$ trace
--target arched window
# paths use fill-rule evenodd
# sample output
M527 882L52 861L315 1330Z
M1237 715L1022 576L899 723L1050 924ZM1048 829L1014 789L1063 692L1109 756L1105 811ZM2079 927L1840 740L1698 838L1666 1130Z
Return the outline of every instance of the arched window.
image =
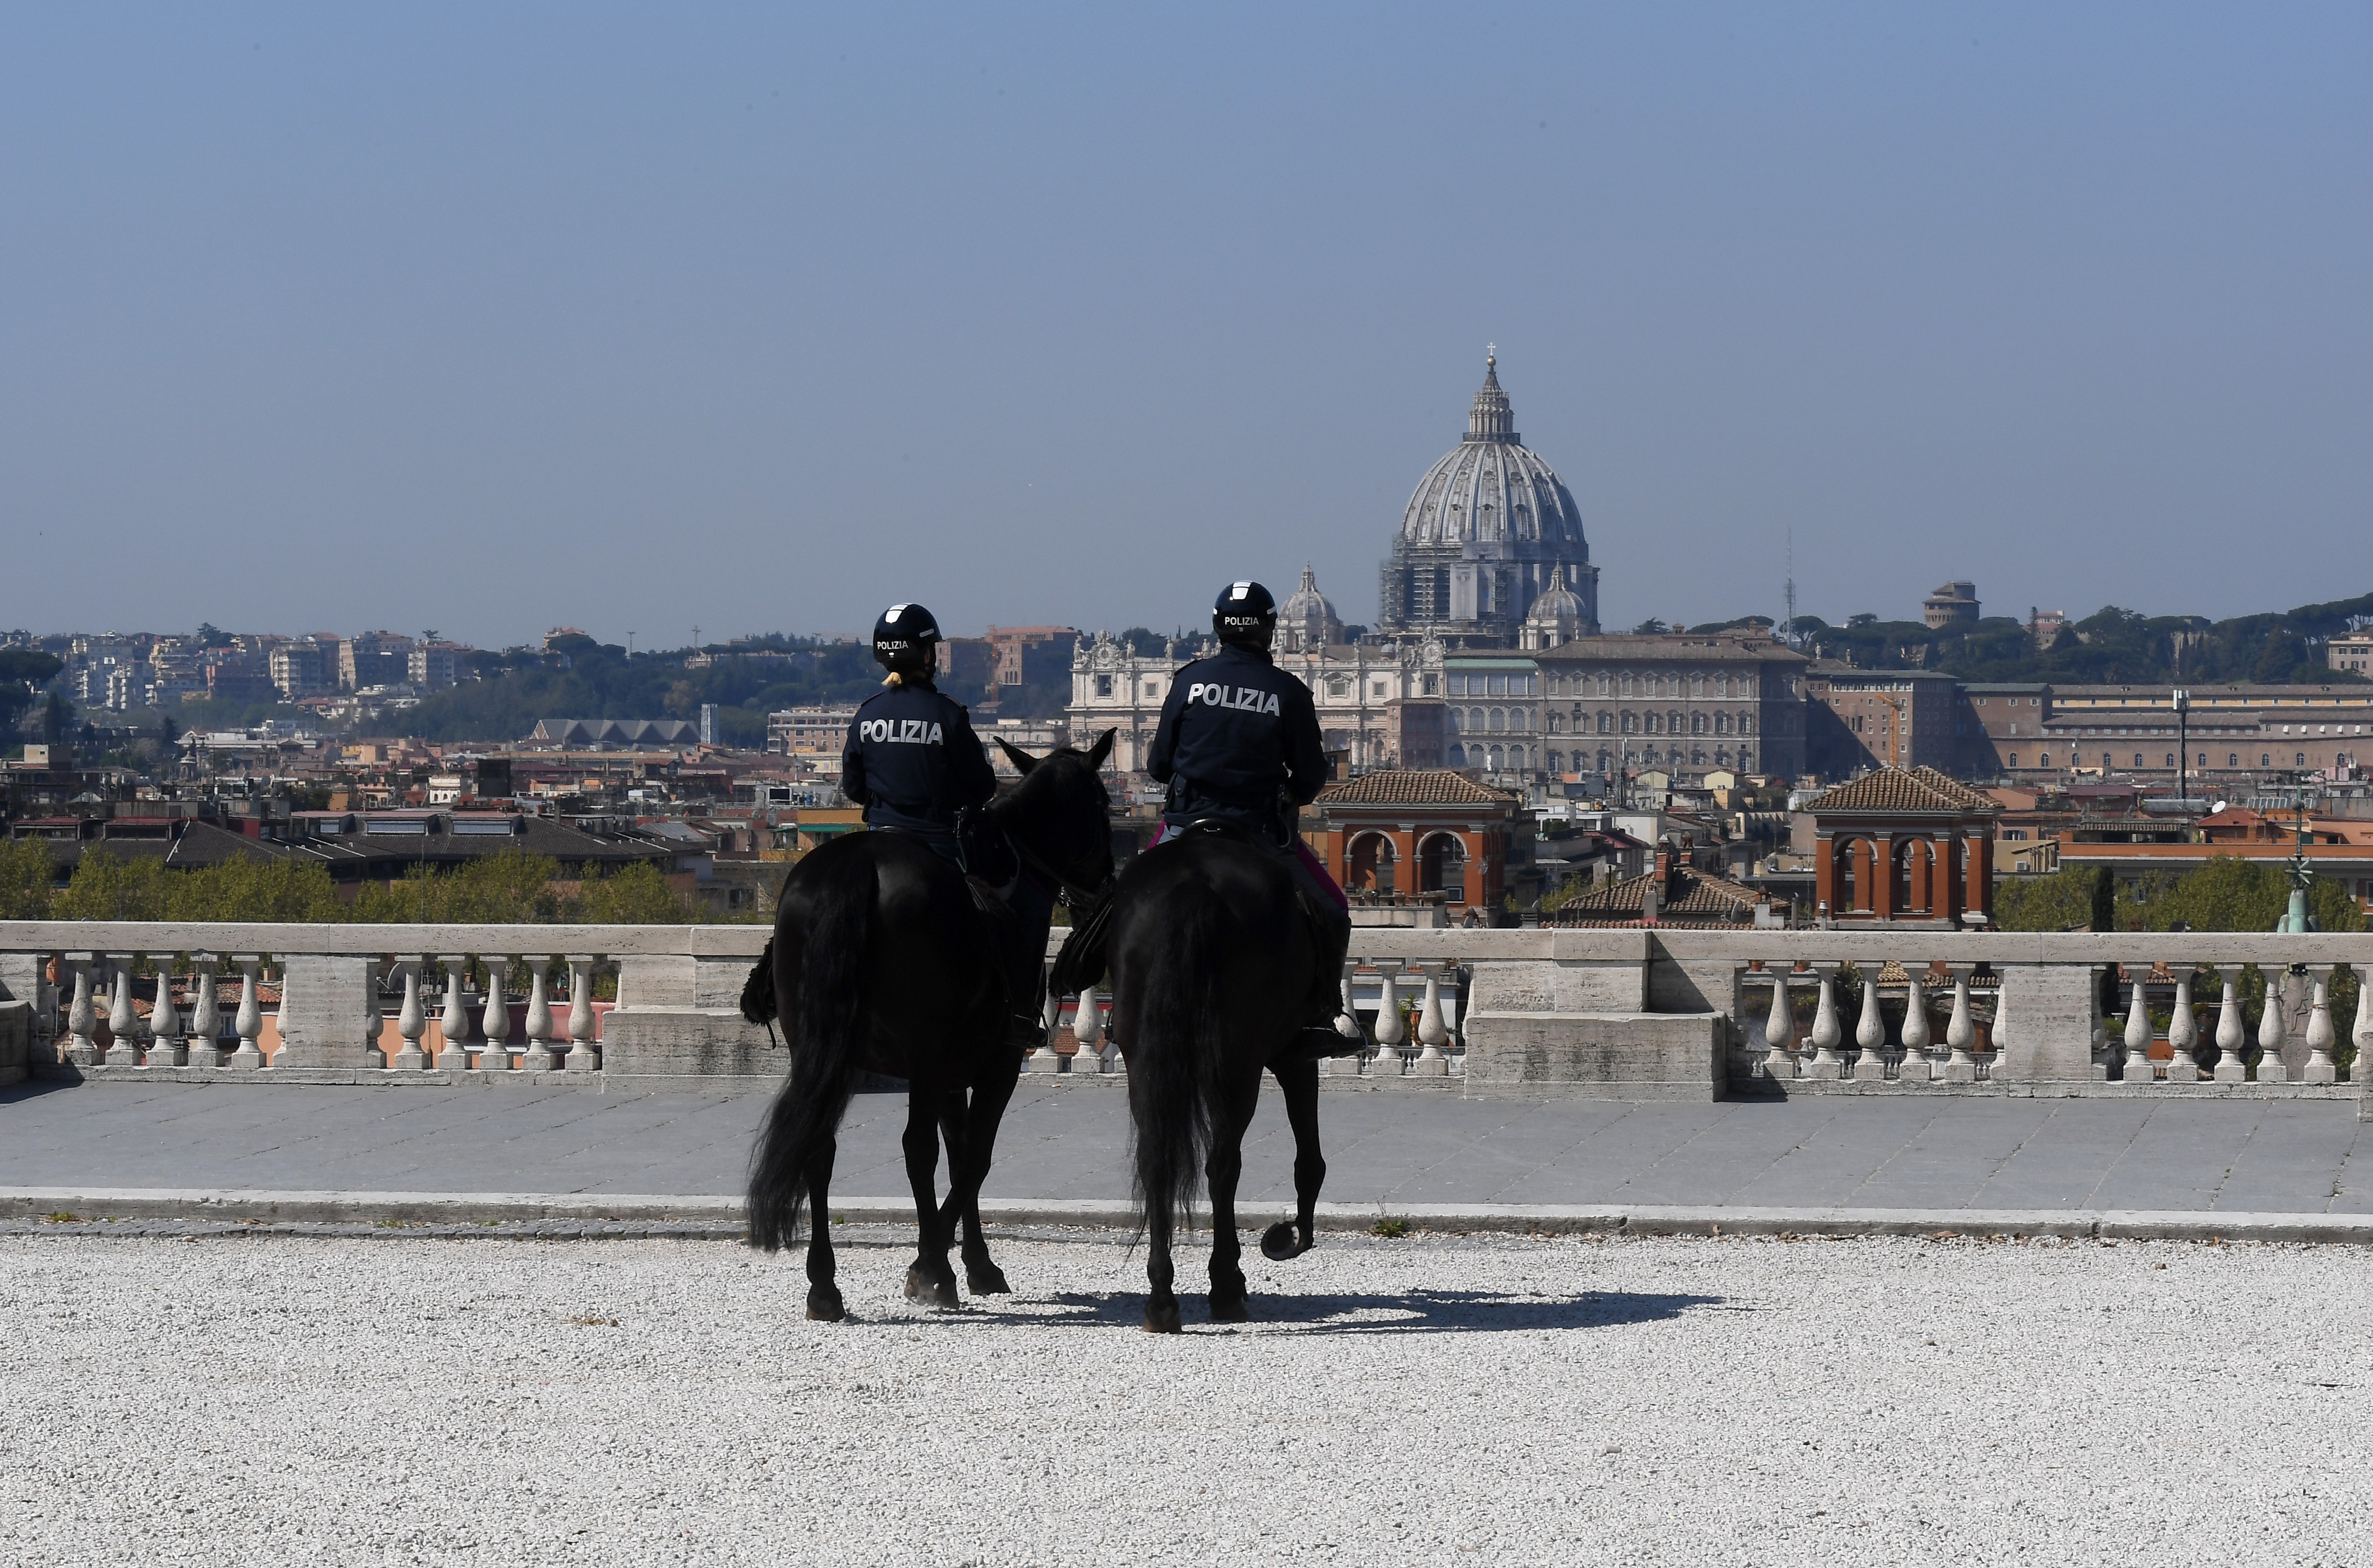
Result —
M2235 752L2228 752L2227 768L2239 768L2239 754Z
M2007 764L2008 768L2016 769L2019 765L2018 755L2015 752L2008 754Z
M1849 839L1837 842L1832 851L1835 860L1834 885L1837 896L1836 912L1844 912L1866 908L1859 871L1863 857L1857 849L1866 849L1863 841Z
M2268 767L2272 765L2270 753L2262 752L2260 767Z
M2143 769L2145 765L2144 753L2138 751L2134 754L2133 766L2137 769ZM2172 766L2172 759L2170 758L2168 765Z
M1497 746L1490 748L1489 754L1489 770L1495 773L1504 771L1505 761L1502 749Z
M1489 727L1491 732L1498 733L1504 732L1507 726L1505 710L1496 708L1490 710Z
M1394 892L1394 849L1390 839L1381 833L1366 833L1354 838L1347 851L1347 878L1350 891Z
M1454 743L1448 748L1448 763L1452 769L1462 769L1467 765L1464 745Z
M2039 754L2038 767L2049 769L2052 765L2051 758L2048 752Z
M2167 753L2165 766L2170 769L2175 768L2178 764L2177 753Z
M1527 767L1527 750L1523 746L1511 747L1508 754L1507 764L1510 770L1521 772Z
M2307 766L2307 754L2303 751L2296 753L2295 766L2303 769Z
M2105 772L2111 770L2114 766L2112 755L2105 750L2101 755L2101 763Z
M1448 903L1465 902L1466 849L1463 841L1455 834L1438 833L1425 840L1420 850L1420 891L1445 893Z
M1532 715L1531 711L1527 709L1512 710L1512 727L1519 732L1529 731Z

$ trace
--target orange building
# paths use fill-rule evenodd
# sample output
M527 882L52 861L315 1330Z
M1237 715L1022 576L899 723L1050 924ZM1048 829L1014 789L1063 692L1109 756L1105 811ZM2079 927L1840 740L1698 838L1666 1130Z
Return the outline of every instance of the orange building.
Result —
M1323 790L1310 809L1316 823L1304 825L1303 839L1351 895L1439 895L1446 904L1495 909L1507 892L1508 865L1528 825L1516 796L1449 771L1402 769L1373 772Z
M1929 767L1900 769L1888 765L1826 792L1804 807L1816 824L1817 912L1841 922L1955 923L1967 913L1992 919L1992 832L2000 808L1993 800Z

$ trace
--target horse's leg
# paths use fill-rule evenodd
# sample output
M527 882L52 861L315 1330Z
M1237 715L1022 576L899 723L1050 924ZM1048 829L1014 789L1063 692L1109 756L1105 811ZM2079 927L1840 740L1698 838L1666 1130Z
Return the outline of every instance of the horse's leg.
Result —
M1318 1080L1316 1062L1307 1059L1271 1067L1284 1095L1285 1106L1296 1147L1294 1171L1297 1198L1296 1220L1277 1222L1263 1234L1263 1254L1275 1261L1294 1258L1314 1246L1315 1205L1326 1174L1326 1164L1320 1151L1317 1119Z
M973 1089L964 1126L964 1150L962 1166L949 1198L950 1205L959 1205L963 1227L962 1257L965 1267L967 1291L976 1295L1009 1293L1011 1285L989 1254L979 1214L979 1197L992 1161L994 1142L1019 1074L989 1074L990 1081Z
M908 1299L950 1310L959 1306L953 1273L948 1262L949 1236L941 1220L935 1180L940 1140L938 1124L939 1098L918 1085L910 1088L908 1121L902 1142L917 1212L918 1238L918 1256L907 1275L905 1291Z
M1240 1266L1241 1250L1233 1205L1242 1168L1242 1141L1257 1104L1259 1079L1257 1068L1222 1106L1222 1124L1214 1127L1205 1171L1214 1235L1210 1266L1211 1318L1216 1322L1246 1321L1246 1283Z
M827 1135L811 1157L804 1172L811 1209L811 1237L806 1266L810 1283L806 1315L810 1319L838 1322L845 1315L843 1298L836 1284L836 1259L830 1237L829 1186L836 1148L836 1139Z
M1150 1286L1142 1327L1149 1332L1175 1334L1183 1331L1180 1310L1174 1290L1174 1269L1171 1248L1173 1221L1172 1207L1165 1197L1148 1197L1145 1206L1148 1254L1147 1275Z

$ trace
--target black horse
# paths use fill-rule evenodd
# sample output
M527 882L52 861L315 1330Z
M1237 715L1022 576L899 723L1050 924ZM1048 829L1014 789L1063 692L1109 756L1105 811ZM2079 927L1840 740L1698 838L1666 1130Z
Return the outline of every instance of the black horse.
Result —
M1212 1228L1210 1308L1214 1321L1242 1321L1249 1315L1233 1209L1245 1134L1255 1110L1264 1069L1277 1077L1296 1144L1297 1218L1271 1225L1262 1237L1263 1254L1281 1261L1312 1246L1314 1209L1326 1170L1317 1135L1318 1065L1302 1028L1313 995L1334 985L1291 872L1271 853L1220 834L1191 830L1139 856L1119 877L1104 930L1083 932L1083 941L1101 935L1103 949L1058 965L1058 973L1081 973L1108 958L1115 999L1111 1033L1128 1067L1135 1191L1150 1245L1144 1327L1151 1332L1180 1331L1170 1246L1175 1215L1191 1204L1199 1167L1208 1186Z
M909 1298L949 1309L959 1304L948 1253L960 1218L968 1289L977 1295L1009 1289L988 1250L977 1209L996 1132L1022 1067L1015 1018L1038 1013L1035 974L1043 962L1054 892L1081 900L1113 879L1108 795L1099 776L1115 738L1108 729L1089 752L1062 748L1042 760L1003 746L1023 777L982 810L991 842L999 832L1047 895L1035 918L982 908L963 873L915 836L893 831L849 834L809 854L785 880L771 949L771 977L754 970L743 1010L755 1022L775 1015L787 1020L791 1069L759 1135L749 1188L751 1241L770 1252L795 1243L803 1202L811 1203L808 1318L834 1321L844 1317L826 1214L836 1130L862 1072L906 1078L910 1086L904 1152L918 1214L918 1249L905 1288ZM943 1205L934 1198L941 1136L948 1145L952 1188Z

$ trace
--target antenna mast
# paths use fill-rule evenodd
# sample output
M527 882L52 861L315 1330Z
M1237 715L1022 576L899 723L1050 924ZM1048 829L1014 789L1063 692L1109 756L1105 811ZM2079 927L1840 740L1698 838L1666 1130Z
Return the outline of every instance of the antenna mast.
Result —
M1784 613L1782 640L1783 645L1792 648L1796 645L1794 624L1796 617L1796 591L1793 575L1793 524L1787 529L1786 574L1783 590Z

